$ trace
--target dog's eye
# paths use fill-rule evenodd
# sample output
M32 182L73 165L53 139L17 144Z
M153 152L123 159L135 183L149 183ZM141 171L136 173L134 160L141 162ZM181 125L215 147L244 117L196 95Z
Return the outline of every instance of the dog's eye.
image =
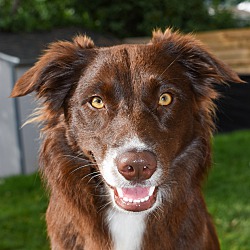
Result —
M97 109L102 109L104 107L104 103L101 97L96 96L92 98L90 102L91 106Z
M165 106L169 105L172 101L172 96L168 93L164 93L160 96L159 101L159 105L164 106Z

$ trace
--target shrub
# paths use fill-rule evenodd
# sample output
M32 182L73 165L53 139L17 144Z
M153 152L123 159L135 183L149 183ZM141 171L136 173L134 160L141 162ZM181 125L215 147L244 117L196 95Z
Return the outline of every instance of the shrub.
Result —
M96 0L92 1L82 0L52 0L27 0L23 1L19 0L0 0L0 30L11 31L25 31L46 30L62 26L79 26L105 33L111 33L119 37L136 36L141 36L150 35L153 28L160 28L164 29L170 26L185 32L205 30L221 28L229 28L237 26L231 12L216 10L213 16L208 15L208 7L204 1L196 0L153 0L125 0L118 0L110 2L109 0Z

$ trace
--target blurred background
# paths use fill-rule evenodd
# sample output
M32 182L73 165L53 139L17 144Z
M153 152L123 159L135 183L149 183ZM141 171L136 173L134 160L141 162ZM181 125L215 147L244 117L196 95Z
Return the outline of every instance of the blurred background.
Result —
M32 95L20 98L12 99L8 98L17 79L34 64L50 42L58 40L69 40L77 34L85 34L91 37L97 46L110 46L123 43L148 43L153 29L171 27L184 33L191 32L207 46L212 52L235 70L243 80L250 83L250 1L230 0L130 0L124 1L92 0L0 0L0 229L0 249L48 249L44 220L44 215L47 204L47 198L42 188L37 172L38 166L39 132L34 125L29 124L21 128L32 112L36 105ZM218 101L218 107L216 123L217 129L213 143L214 151L214 163L213 170L204 189L209 208L213 216L221 239L222 249L250 249L250 205L249 201L250 195L250 84L232 84L218 88L223 97Z

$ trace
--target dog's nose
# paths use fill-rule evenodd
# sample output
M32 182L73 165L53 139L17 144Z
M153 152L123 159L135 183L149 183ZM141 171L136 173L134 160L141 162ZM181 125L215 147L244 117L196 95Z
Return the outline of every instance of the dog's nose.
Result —
M155 171L157 166L157 163L155 155L149 151L129 151L122 154L117 158L116 162L118 169L118 170L127 180L140 181L149 179Z

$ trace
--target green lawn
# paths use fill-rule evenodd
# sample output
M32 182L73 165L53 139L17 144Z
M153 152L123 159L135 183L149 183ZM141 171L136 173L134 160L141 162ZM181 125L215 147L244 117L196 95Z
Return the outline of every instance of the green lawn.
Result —
M18 176L5 179L0 179L0 250L44 250L49 248L46 238L46 229L44 220L47 203L45 195L38 176L38 174L27 176Z
M250 249L250 131L242 131L233 133L217 135L214 140L214 166L212 171L205 186L205 194L209 211L213 215L221 243L222 250L245 250ZM44 250L49 249L46 237L46 229L44 221L45 212L47 204L47 200L37 174L27 176L20 176L0 179L0 250Z
M212 170L210 173L205 190L205 194L209 211L213 215L221 243L221 248L225 250L250 250L250 131L242 131L233 133L220 135L216 136L214 140L214 165Z

